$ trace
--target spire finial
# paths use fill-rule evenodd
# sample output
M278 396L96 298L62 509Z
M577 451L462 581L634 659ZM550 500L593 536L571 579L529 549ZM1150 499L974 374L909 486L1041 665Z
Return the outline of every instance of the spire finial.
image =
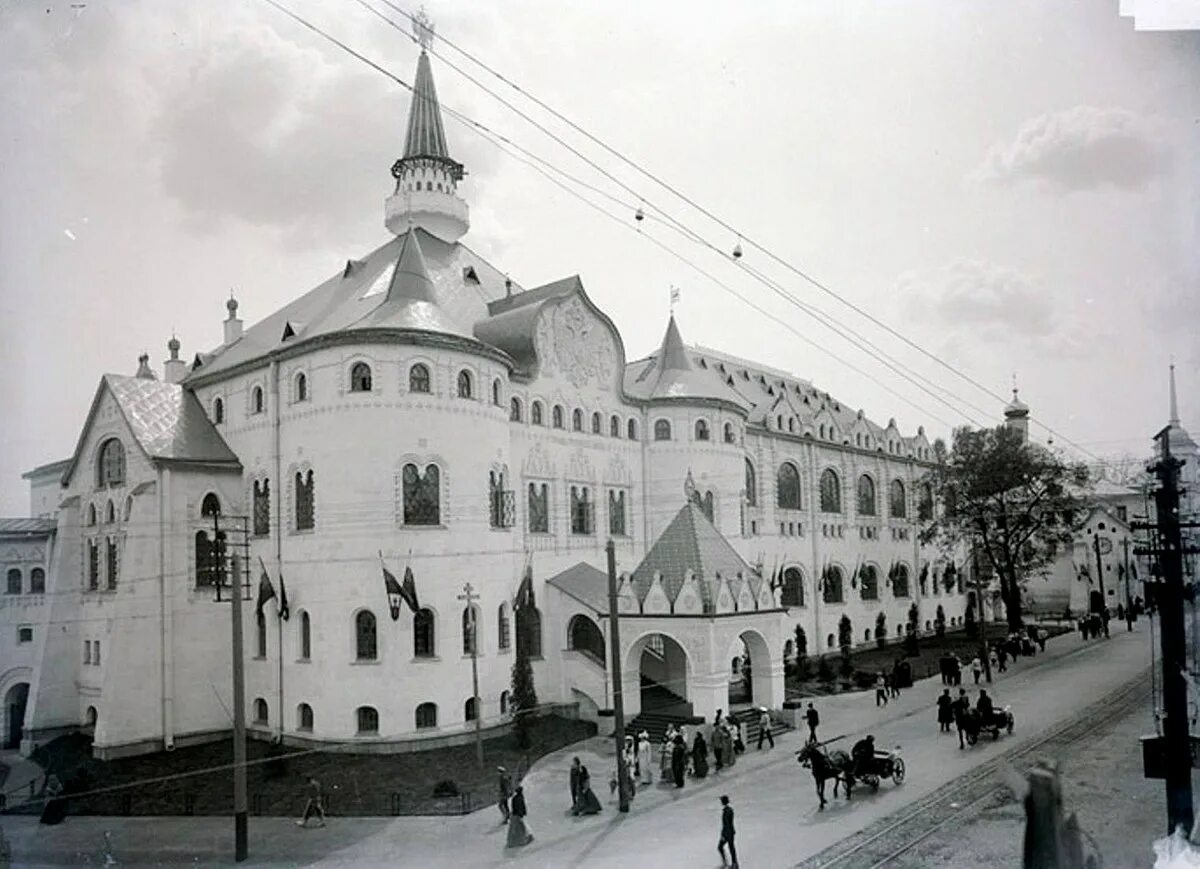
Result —
M696 492L696 488L691 470L689 467L684 484L685 501L690 502L694 499Z
M673 317L675 306L680 300L681 296L681 292L679 288L673 284L670 285L669 308L669 314Z
M423 52L428 50L431 46L435 35L435 27L423 4L412 18L412 27L414 37L420 46Z
M1175 376L1175 365L1173 355L1172 355L1169 367L1169 426L1180 426L1180 420L1178 411L1176 387Z

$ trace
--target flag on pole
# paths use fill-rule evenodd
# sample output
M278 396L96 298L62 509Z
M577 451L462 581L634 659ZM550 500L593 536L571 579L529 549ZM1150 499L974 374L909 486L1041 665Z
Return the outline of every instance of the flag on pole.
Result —
M673 285L670 287L670 304L672 311L674 307L680 300L681 293L679 288Z
M380 551L381 568L385 585L385 592L387 597L390 612L394 621L398 620L399 616L399 600L403 598L403 593L400 585L393 574L387 569L386 564L383 559L382 551Z
M259 619L263 617L263 609L266 603L271 599L276 597L275 591L269 577L265 564L260 557L260 565L262 568L260 579L256 611L256 615Z
M400 592L403 599L408 605L414 614L418 612L420 608L416 589L414 576L410 566L406 565L402 585L401 583Z
M290 611L283 574L281 570L280 575L280 587L278 603L279 607L278 613L280 620L287 621L290 617Z

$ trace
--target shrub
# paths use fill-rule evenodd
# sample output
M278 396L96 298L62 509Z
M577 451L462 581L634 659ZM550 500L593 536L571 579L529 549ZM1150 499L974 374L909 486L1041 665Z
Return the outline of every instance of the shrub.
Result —
M829 661L826 657L821 657L818 665L817 674L818 680L822 682L832 682L835 678L835 673Z
M450 797L459 796L460 792L457 784L453 780L445 779L437 782L433 789L432 795L435 797Z
M514 662L512 668L512 690L511 701L514 712L515 726L518 748L525 749L530 747L530 731L535 722L533 713L538 703L533 677L532 668L525 645L518 637Z
M881 649L886 645L886 615L881 611L876 615L875 626L875 638L877 647Z
M977 636L978 632L978 624L975 612L974 602L969 602L964 617L964 623L967 635L971 637Z
M937 607L934 626L935 626L935 633L938 638L944 638L946 630L946 618L943 606L940 603Z

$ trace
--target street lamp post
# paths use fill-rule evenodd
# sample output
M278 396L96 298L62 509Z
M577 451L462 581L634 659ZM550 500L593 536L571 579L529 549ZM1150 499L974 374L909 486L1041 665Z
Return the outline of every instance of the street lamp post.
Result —
M618 790L619 798L619 811L625 813L629 812L629 798L624 753L625 730L618 616L615 550L615 543L609 538L606 547L607 553L611 673L613 682L614 736L616 752Z
M484 761L481 728L481 717L477 662L478 635L476 614L473 603L479 596L474 593L471 583L467 581L463 588L463 593L456 598L466 602L470 632L470 649L472 668L472 674L475 732L475 744L477 764L479 768L483 768Z

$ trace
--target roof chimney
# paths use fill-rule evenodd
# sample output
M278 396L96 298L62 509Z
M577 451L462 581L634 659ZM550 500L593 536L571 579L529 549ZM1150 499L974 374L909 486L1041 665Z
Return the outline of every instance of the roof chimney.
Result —
M228 346L240 339L242 332L242 320L237 317L238 303L231 293L230 297L226 304L228 312L228 316L224 324L224 345Z
M180 383L186 374L187 367L185 362L178 357L181 345L174 333L168 343L170 358L164 362L164 381L170 383Z

